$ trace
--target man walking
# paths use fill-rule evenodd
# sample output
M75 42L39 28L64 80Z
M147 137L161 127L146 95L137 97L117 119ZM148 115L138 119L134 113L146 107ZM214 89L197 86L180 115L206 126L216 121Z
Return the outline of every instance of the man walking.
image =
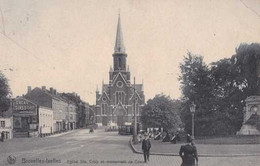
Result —
M198 165L198 158L197 151L196 147L192 141L192 139L190 135L188 135L187 138L187 143L186 145L182 145L180 149L179 154L182 159L182 165L180 166L195 166L195 159L196 161L196 166Z
M149 156L151 145L149 138L147 133L145 133L144 137L145 135L145 137L143 141L142 142L142 150L144 154L144 162L147 163L145 162L149 161Z

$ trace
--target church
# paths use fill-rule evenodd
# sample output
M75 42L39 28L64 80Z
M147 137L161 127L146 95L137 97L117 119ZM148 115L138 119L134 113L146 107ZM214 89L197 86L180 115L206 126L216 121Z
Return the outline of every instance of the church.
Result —
M126 124L132 123L134 118L134 105L135 109L138 123L140 120L140 115L143 106L145 102L145 99L143 83L141 84L133 84L131 82L131 77L130 73L129 66L127 66L127 56L123 40L123 35L121 27L120 16L119 14L118 20L114 53L112 54L113 60L113 67L114 68L110 67L109 76L109 84L102 83L102 88L100 93L97 87L96 94L96 107L95 105L96 114L95 118L96 122L99 126L106 126L110 123L116 123L118 126Z

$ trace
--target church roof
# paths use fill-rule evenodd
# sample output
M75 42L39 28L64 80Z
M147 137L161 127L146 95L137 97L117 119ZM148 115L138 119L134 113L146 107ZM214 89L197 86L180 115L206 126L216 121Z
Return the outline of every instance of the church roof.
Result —
M107 84L103 84L103 88L102 86L103 89L101 89L105 92L108 92L108 89L109 85Z
M142 92L142 88L143 84L136 84L135 87L137 92ZM132 86L133 86L133 85L132 84Z
M114 49L114 53L125 53L125 49L123 39L123 34L121 28L120 14L119 13L118 20L117 29L116 40Z

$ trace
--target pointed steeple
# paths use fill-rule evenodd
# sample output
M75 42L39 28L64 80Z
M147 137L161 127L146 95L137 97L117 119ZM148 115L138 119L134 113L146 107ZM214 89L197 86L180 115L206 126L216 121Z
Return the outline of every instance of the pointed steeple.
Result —
M114 49L114 53L125 53L125 49L123 39L123 34L121 28L120 14L119 12L118 20L117 29L116 40Z

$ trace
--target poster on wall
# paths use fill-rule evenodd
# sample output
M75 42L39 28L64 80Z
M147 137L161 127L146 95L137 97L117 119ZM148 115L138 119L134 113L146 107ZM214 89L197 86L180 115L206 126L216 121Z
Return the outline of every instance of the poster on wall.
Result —
M14 116L13 121L14 128L22 128L22 126L21 117L15 117Z

